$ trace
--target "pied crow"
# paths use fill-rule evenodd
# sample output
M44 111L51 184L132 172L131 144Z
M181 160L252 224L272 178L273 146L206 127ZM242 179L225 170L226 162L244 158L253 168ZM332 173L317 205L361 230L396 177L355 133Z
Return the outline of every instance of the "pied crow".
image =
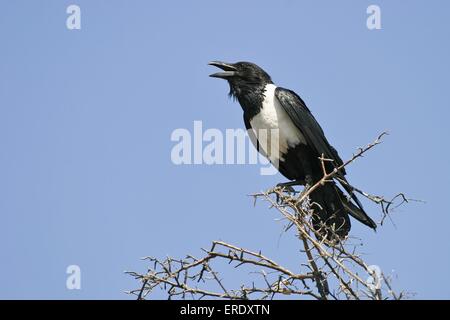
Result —
M243 110L244 123L251 138L256 138L256 146L259 152L265 155L290 182L278 184L291 190L293 185L304 185L309 188L323 177L323 169L319 157L323 156L334 161L325 161L325 168L328 173L344 163L335 148L330 145L322 129L302 99L293 91L276 86L266 72L254 63L246 62L228 63L217 61L208 63L223 70L209 76L227 80L230 87L229 95L238 100ZM335 176L350 197L347 197L334 180L319 187L310 194L310 202L314 204L313 227L323 236L331 240L330 234L335 234L340 238L346 237L350 229L351 225L348 214L369 227L376 229L376 224L365 212L362 205L352 190L345 177L346 173L343 167ZM258 130L271 130L276 128L278 143L278 150L271 150L269 146L270 141L267 137L263 144L258 134Z

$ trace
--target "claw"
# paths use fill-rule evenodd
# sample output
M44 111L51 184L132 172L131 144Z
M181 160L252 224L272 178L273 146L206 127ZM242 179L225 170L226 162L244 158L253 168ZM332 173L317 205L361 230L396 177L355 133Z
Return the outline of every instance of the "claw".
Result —
M281 188L282 193L283 192L287 192L290 196L292 194L294 195L299 192L295 190L291 185L284 183L280 183L276 185L277 188ZM276 195L276 200L279 205L280 203L280 197L277 193Z

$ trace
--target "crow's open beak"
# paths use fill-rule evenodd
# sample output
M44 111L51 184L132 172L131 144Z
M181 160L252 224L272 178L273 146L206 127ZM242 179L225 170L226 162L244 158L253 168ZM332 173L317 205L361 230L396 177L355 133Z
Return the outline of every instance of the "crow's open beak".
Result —
M210 75L210 77L213 77L225 79L235 76L236 74L237 69L231 64L223 62L217 61L212 61L207 64L214 66L215 66L225 71L223 72L218 72Z

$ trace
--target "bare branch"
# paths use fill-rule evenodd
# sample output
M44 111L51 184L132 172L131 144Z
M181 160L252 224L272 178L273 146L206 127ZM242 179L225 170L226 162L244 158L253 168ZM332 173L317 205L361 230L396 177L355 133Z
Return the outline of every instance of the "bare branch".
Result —
M404 293L397 294L393 291L390 280L382 274L375 274L372 267L365 262L350 238L333 241L321 236L324 232L336 236L329 239L337 239L336 231L323 223L319 230L311 224L316 204L309 201L310 194L322 185L336 180L379 205L383 215L381 222L397 207L412 200L400 193L388 200L381 196L374 196L348 184L341 174L341 170L381 143L381 139L388 133L383 132L373 142L358 150L351 158L330 172L326 170L326 163L333 160L320 156L323 177L317 182L297 195L290 193L279 187L252 195L256 201L260 198L268 202L271 208L275 208L286 223L284 231L294 227L300 240L303 254L299 256L298 270L291 270L281 265L258 251L253 251L221 241L213 241L210 250L203 249L203 255L200 259L190 255L183 259L168 258L161 260L150 257L143 258L152 265L145 274L126 272L142 282L140 288L129 292L139 299L144 299L156 289L165 291L169 299L176 298L184 298L201 299L206 297L232 300L243 299L272 299L277 296L294 295L301 297L311 297L315 299L370 299L379 300L385 298L400 299L406 297ZM230 289L212 264L222 262L231 265L236 269L246 266L252 268L250 283L241 285L238 289Z

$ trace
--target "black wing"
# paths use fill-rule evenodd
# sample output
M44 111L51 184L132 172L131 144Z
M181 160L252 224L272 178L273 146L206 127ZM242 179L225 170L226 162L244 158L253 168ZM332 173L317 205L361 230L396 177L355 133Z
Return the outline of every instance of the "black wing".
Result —
M322 129L302 99L294 92L290 90L278 87L275 89L275 95L280 104L289 116L295 125L302 133L310 147L317 152L318 157L323 154L325 158L334 160L334 163L331 163L332 169L329 164L327 170L333 169L342 165L343 162L335 148L331 146L326 138ZM344 176L346 173L343 167L337 175L342 186L348 193L362 211L364 211L361 203L354 193L353 189Z
M289 116L295 125L302 133L308 145L317 153L318 157L323 154L325 158L334 160L334 168L343 164L343 162L335 149L330 144L326 138L322 129L302 99L294 92L290 90L278 87L275 89L275 95L280 104ZM341 169L341 173L345 176L345 169Z

